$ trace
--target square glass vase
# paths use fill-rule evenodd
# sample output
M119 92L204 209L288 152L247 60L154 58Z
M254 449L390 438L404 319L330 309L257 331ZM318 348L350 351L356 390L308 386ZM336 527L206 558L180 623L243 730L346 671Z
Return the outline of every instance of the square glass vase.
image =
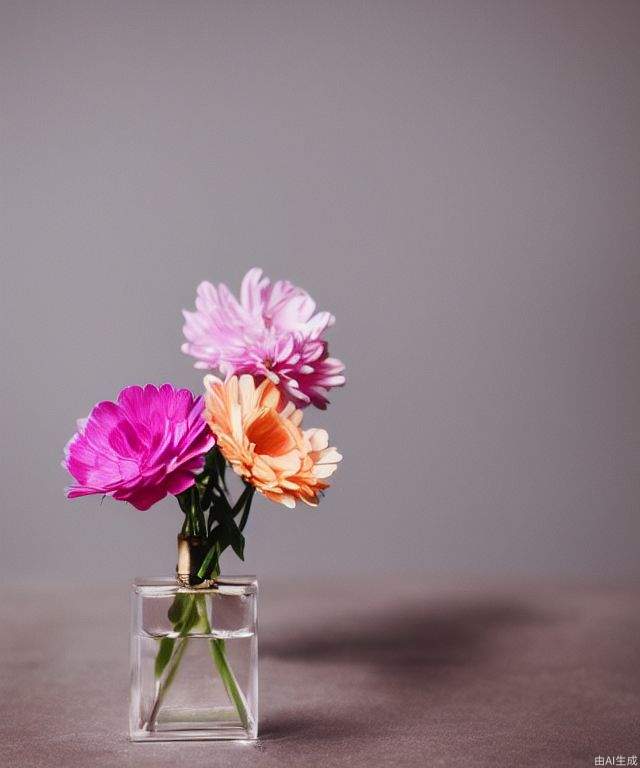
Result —
M203 740L252 740L258 737L258 712L257 583L254 577L222 577L210 588L182 587L175 578L138 579L132 586L130 720L130 737L132 741Z

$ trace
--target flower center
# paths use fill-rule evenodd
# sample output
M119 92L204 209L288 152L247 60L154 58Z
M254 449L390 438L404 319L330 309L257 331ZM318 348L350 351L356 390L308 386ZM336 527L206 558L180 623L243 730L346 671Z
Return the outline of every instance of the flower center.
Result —
M279 456L289 452L296 447L296 443L276 411L270 408L262 408L246 428L245 432L249 441L255 445L255 449L258 454L274 456Z

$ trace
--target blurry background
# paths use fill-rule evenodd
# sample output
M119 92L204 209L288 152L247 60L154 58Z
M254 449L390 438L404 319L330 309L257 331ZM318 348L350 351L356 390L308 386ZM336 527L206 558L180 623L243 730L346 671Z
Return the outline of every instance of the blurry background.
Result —
M330 337L332 353L347 363L348 387L334 391L329 412L307 411L306 424L326 426L345 459L322 506L292 511L258 500L249 525L246 567L229 560L229 570L279 577L325 574L453 573L610 579L639 575L640 273L640 2L564 1L320 2L0 1L2 158L2 434L0 576L6 579L117 579L172 572L181 514L173 500L145 512L96 497L66 503L60 457L77 419L126 384L169 381L199 390L201 375L181 352L181 309L192 307L198 281L226 282L234 291L247 268L261 265L270 277L294 280L338 318Z

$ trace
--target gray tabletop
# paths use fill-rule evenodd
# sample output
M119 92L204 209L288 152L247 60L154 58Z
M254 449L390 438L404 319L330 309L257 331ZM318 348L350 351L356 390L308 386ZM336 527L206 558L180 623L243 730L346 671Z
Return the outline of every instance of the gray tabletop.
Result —
M632 757L640 754L640 587L530 586L435 582L426 576L383 583L260 584L260 740L254 744L208 742L188 743L131 744L127 737L128 657L128 587L6 587L3 607L0 764L19 768L131 766L245 767L312 766L591 766L598 756Z

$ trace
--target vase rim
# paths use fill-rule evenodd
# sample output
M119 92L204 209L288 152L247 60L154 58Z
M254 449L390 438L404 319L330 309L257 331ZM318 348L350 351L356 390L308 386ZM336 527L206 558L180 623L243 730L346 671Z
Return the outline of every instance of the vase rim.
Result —
M232 574L219 576L212 585L205 587L184 587L175 576L167 577L136 577L133 582L132 587L135 592L144 593L148 595L165 595L180 591L187 592L229 594L255 594L258 590L258 581L255 575L236 575Z

